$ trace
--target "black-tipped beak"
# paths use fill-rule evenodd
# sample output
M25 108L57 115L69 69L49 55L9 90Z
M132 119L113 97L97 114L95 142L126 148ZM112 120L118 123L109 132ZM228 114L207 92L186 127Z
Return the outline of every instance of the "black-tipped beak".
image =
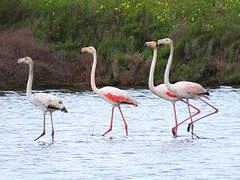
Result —
M85 48L81 48L80 54L84 54L82 53L86 52L86 48L84 47Z
M145 49L147 46L146 42L142 47L142 49Z

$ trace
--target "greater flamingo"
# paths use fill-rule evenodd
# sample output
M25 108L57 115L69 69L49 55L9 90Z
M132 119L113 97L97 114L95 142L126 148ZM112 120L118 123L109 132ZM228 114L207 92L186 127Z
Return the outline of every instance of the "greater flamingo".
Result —
M41 109L43 113L43 131L34 141L38 140L38 139L44 135L45 135L45 127L46 113L48 112L50 113L52 129L52 135L51 133L52 138L52 142L54 142L54 128L53 124L52 113L57 110L60 110L66 113L68 112L61 100L50 94L42 93L38 93L32 94L33 73L33 60L29 57L23 57L25 58L20 58L18 59L18 63L24 63L29 65L29 76L28 78L26 91L27 99L33 104Z
M189 132L190 128L191 125L193 129L193 123L194 123L201 119L216 113L218 112L218 109L200 97L209 98L208 97L209 94L205 88L204 88L199 84L193 82L185 81L181 81L174 84L171 84L169 81L169 73L173 57L173 50L174 52L173 41L169 38L165 38L157 41L157 44L160 45L160 44L169 45L170 47L170 53L164 76L164 82L167 88L173 93L179 97L187 99L196 99L201 101L207 105L214 109L214 111L210 113L195 120L188 124L188 130Z
M107 86L100 89L97 88L95 82L95 72L97 63L97 59L96 50L93 46L88 46L90 47L86 47L82 48L81 53L85 52L89 53L93 55L93 63L91 73L91 87L94 92L99 96L105 100L112 105L112 113L111 117L110 128L104 133L101 135L103 136L105 135L112 130L113 118L114 109L116 106L118 107L124 122L125 126L126 136L128 136L128 128L127 124L120 107L120 104L131 104L137 106L138 104L139 103L124 91L114 87Z
M171 102L172 102L174 111L175 121L176 125L173 129L172 127L172 132L175 138L176 136L177 138L177 128L179 125L177 121L177 118L175 105L176 101L182 100L181 101L188 105L188 109L190 106L195 109L197 110L197 112L189 117L185 120L183 121L185 121L200 113L199 109L193 106L186 101L181 98L178 97L174 94L169 91L165 85L166 84L161 84L155 87L154 84L154 72L156 63L157 55L157 43L154 41L150 41L152 42L146 42L145 45L153 49L153 57L149 75L149 88L151 91L153 93L159 97Z

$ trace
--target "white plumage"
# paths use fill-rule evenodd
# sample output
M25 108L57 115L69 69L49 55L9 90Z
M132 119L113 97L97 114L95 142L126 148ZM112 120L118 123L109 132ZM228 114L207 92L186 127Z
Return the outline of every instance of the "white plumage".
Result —
M60 100L56 97L50 94L42 93L37 93L33 95L29 99L29 101L33 104L37 106L43 111L51 111L53 112L57 110L65 111L65 107L62 102L61 100Z
M54 143L54 129L53 124L52 113L57 110L60 110L64 112L68 112L61 100L60 100L56 97L50 94L42 93L40 93L32 94L32 90L33 74L33 62L31 58L29 57L23 57L25 58L20 58L18 59L18 63L24 63L29 65L29 74L26 91L27 98L30 102L36 106L38 106L43 112L43 130L42 134L35 139L35 141L37 140L44 135L45 135L45 127L46 113L48 112L50 113L52 128L52 140Z

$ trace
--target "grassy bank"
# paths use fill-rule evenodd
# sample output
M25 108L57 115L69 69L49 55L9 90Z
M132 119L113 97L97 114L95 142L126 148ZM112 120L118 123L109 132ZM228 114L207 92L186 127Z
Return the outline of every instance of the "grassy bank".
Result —
M34 34L36 40L43 40L48 44L48 48L54 51L64 51L69 62L74 63L79 57L79 51L82 46L94 45L97 49L98 54L102 56L104 62L109 67L106 78L108 83L130 85L144 85L147 81L150 62L153 52L149 49L145 49L140 55L136 54L142 47L145 41L156 40L165 37L171 37L174 41L175 50L173 66L171 72L171 81L185 80L196 81L208 85L236 85L240 84L240 55L239 51L240 37L240 1L236 0L200 0L196 1L182 0L144 0L123 1L113 0L103 0L99 1L95 0L37 0L33 1L29 0L2 0L0 3L0 30L2 31L8 28L18 28L24 26L30 26ZM157 80L162 80L165 66L169 51L168 47L164 47L159 50L156 74L155 75Z

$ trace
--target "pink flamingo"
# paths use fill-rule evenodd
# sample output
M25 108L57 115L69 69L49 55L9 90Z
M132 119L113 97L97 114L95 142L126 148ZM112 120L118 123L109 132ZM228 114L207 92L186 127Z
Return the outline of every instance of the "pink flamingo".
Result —
M192 119L192 117L200 113L200 110L197 108L188 103L188 101L183 100L184 99L178 97L174 94L169 91L165 85L166 84L161 84L155 87L154 84L154 72L156 63L157 55L157 43L154 41L150 41L152 42L146 42L145 45L153 49L153 57L151 66L150 70L149 79L149 88L153 93L159 97L172 102L174 111L175 121L176 125L173 129L172 127L172 132L175 138L176 136L177 138L177 128L179 125L177 121L177 118L175 105L176 101L177 101L181 100L183 102L188 105L189 113L190 111L190 106L195 109L197 110L197 112L189 117L185 120L184 121L184 122L189 119Z
M193 123L194 123L206 117L216 113L218 112L218 109L212 105L207 102L203 99L201 97L207 98L208 100L208 96L209 94L205 88L204 88L199 84L193 82L185 81L181 81L174 84L171 84L169 81L169 73L173 57L173 52L174 50L173 45L173 41L169 38L165 38L157 41L157 45L163 44L165 45L169 45L170 47L170 53L167 65L165 72L164 78L164 82L165 84L168 89L169 90L177 96L186 99L196 99L201 101L207 105L214 109L214 111L210 113L195 120L188 124L188 132L190 129L190 127L191 125L193 130ZM186 120L182 122L182 123L186 121Z
M135 100L129 95L124 91L114 87L107 86L100 89L97 88L95 82L95 72L97 63L97 59L96 50L93 46L88 46L90 47L86 47L82 48L81 53L85 52L89 53L93 55L93 63L91 73L91 87L94 92L99 96L111 104L112 104L112 113L110 127L106 132L101 135L103 136L105 135L112 130L113 118L114 109L116 106L118 107L122 117L125 125L126 135L127 137L128 135L128 128L127 124L120 107L120 104L131 104L137 106L138 104L139 103Z

